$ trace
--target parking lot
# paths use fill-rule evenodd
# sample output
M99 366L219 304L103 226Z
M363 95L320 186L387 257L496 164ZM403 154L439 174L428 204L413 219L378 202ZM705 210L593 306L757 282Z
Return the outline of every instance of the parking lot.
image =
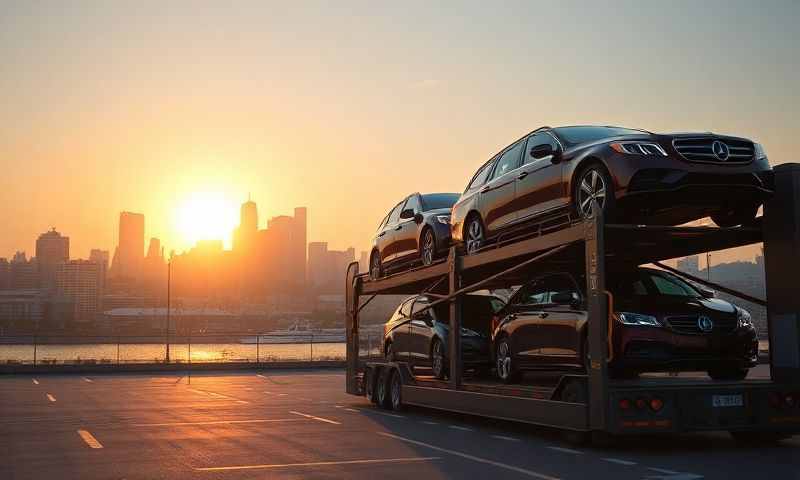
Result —
M562 442L557 432L534 427L418 409L392 413L376 409L364 399L344 394L344 372L322 369L310 371L276 371L193 374L144 374L0 376L0 479L78 478L94 479L397 478L587 478L592 475L619 478L799 478L800 436L773 447L754 448L737 446L725 433L629 438L608 449L580 448Z

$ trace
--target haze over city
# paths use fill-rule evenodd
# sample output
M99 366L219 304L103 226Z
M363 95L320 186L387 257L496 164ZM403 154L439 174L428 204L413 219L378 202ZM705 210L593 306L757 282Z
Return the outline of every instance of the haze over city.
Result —
M800 71L796 59L798 3L774 1L769 9L748 1L656 4L619 3L613 8L592 4L507 3L503 9L482 2L451 4L290 4L274 2L195 2L79 3L4 2L0 9L0 54L4 60L0 84L0 161L8 179L0 193L0 217L4 222L0 256L11 256L17 250L33 251L36 237L52 226L70 236L75 257L88 257L90 248L114 249L119 211L143 212L147 217L146 237L160 237L167 250L187 250L202 238L222 238L229 248L240 205L251 194L263 218L290 213L296 205L309 206L308 240L326 240L332 248L365 250L378 222L398 199L412 191L461 191L477 166L508 143L538 126L581 123L619 124L656 131L704 130L748 136L764 144L774 165L793 160Z

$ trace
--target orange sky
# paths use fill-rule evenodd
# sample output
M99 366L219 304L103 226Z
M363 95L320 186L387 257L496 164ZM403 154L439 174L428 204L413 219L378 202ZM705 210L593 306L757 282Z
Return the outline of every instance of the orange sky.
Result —
M333 248L367 249L376 224L396 201L412 191L460 191L482 161L523 133L542 125L602 123L664 131L705 130L749 136L764 144L773 164L794 160L799 102L795 89L800 82L798 55L798 3L774 4L767 9L745 3L645 5L634 3L611 12L592 4L560 6L550 2L501 8L480 4L428 6L425 2L400 5L354 4L349 8L321 3L296 6L265 2L139 4L97 3L34 5L28 2L4 2L0 8L0 123L0 161L5 181L0 193L0 257L10 257L17 248L32 253L36 236L52 226L71 237L72 257L87 257L90 248L114 249L119 211L128 210L146 214L146 236L160 236L167 248L186 249L192 241L181 226L181 206L198 194L220 199L229 215L238 215L238 205L250 193L259 206L262 228L268 215L290 214L295 206L309 206L309 241L328 240Z

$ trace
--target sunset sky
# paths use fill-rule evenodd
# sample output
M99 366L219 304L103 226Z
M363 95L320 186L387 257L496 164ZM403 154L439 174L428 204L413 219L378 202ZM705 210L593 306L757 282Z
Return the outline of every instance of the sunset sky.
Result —
M52 226L71 238L71 257L87 257L90 248L114 249L119 211L128 210L146 214L146 235L160 237L168 249L184 250L192 245L187 219L204 217L188 210L211 203L213 230L231 227L249 193L258 204L262 229L267 216L292 213L293 206L309 207L309 241L329 240L331 248L366 249L379 220L400 198L413 191L461 191L474 170L493 153L528 131L543 125L616 124L658 131L708 130L750 137L764 144L773 165L796 160L800 98L800 2L616 2L604 8L595 3L569 2L399 2L75 2L3 1L0 8L0 162L4 176L0 196L0 257L10 257L17 249L33 254L35 237Z

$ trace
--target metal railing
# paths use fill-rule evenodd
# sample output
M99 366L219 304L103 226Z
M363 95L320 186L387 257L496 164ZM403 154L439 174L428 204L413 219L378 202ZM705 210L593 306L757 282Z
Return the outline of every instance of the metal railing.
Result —
M26 335L0 336L0 365L57 365L61 364L86 365L229 363L308 362L331 361L341 361L345 359L345 340L334 335L316 334L196 333L183 335L172 333L168 335Z

